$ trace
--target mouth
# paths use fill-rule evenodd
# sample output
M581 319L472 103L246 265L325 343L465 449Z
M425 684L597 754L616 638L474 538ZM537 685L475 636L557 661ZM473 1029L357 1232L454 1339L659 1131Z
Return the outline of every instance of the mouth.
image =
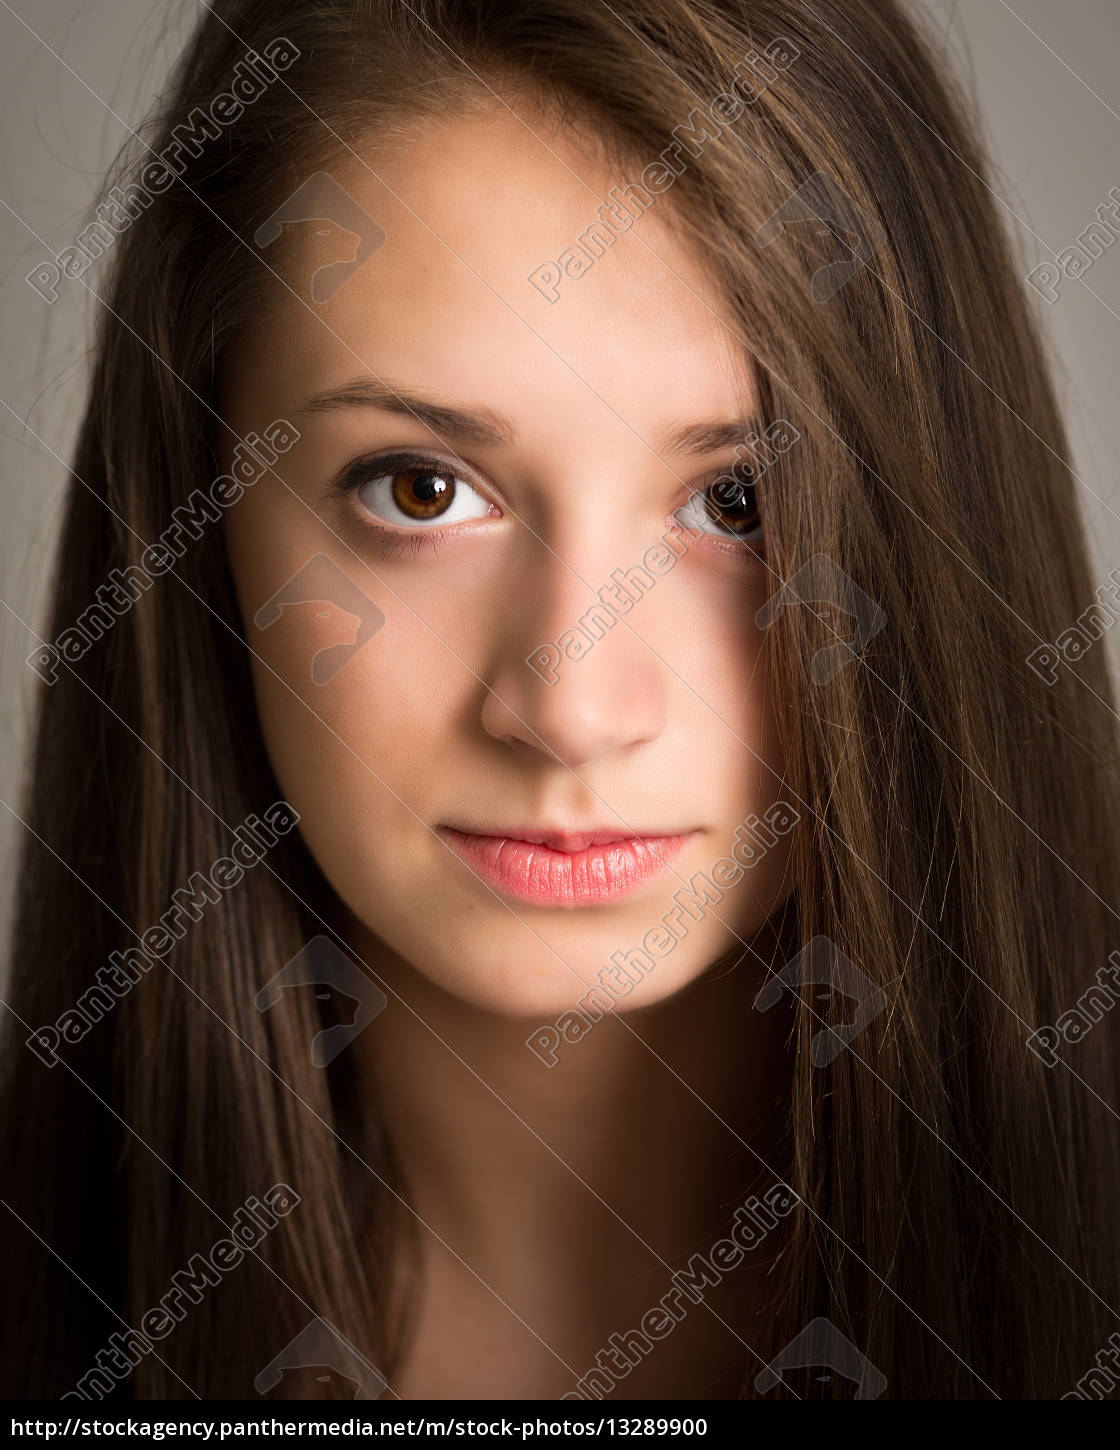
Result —
M634 834L611 831L575 833L534 831L522 828L484 832L441 826L438 833L473 871L502 893L537 906L574 907L607 904L633 893L666 870L698 832Z

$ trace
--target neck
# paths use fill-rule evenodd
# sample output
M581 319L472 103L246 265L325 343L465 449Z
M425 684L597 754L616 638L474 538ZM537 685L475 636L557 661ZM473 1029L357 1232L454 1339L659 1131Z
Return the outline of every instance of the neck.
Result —
M737 961L716 967L668 1000L635 1010L605 1014L575 1042L561 1042L549 1067L526 1043L541 1023L485 1011L445 992L362 930L351 932L354 947L386 983L390 1004L360 1036L361 1067L401 1169L411 1207L422 1221L482 1275L501 1281L512 1263L570 1261L609 1274L622 1240L629 1238L643 1257L676 1267L725 1232L737 1205L783 1176L778 1139L788 1103L790 1062L781 1014L753 1011L753 1002L777 951L777 934L767 929Z

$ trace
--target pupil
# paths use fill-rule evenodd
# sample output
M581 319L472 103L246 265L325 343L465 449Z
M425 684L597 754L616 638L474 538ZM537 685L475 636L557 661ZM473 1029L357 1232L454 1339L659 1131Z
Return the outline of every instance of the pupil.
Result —
M720 479L709 488L707 498L709 510L718 522L728 529L739 532L748 532L757 526L758 519L753 481L747 477L734 474Z
M402 511L411 518L419 520L433 519L442 515L453 502L455 495L454 480L429 471L412 470L396 474L393 478L392 489L393 498Z
M419 474L413 484L413 492L418 500L425 503L430 503L441 497L448 488L448 481L433 474Z

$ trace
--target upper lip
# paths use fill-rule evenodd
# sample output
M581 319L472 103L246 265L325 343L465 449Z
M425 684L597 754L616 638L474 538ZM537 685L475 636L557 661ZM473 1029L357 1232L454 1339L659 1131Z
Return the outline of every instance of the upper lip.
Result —
M583 831L552 830L535 827L497 827L484 829L453 826L448 828L465 834L521 841L528 844L541 845L564 853L575 853L592 847L637 840L654 840L690 834L688 831L668 831L660 829L645 831L605 827L600 829L590 828Z

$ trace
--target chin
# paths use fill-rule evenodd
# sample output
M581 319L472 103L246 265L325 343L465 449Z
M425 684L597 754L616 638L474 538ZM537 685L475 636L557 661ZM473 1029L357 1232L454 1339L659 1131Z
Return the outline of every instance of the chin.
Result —
M385 973L407 1001L421 982L481 1011L515 1019L552 1022L569 1014L594 1020L609 1012L625 1013L663 1001L689 985L738 942L732 934L722 930L718 938L683 942L659 960L640 950L641 931L605 930L603 924L587 920L594 912L565 912L559 927L555 920L562 913L525 913L521 919L476 912L435 935L415 930L415 919L398 933L382 919L379 931L363 933L372 944L366 959L374 970Z

